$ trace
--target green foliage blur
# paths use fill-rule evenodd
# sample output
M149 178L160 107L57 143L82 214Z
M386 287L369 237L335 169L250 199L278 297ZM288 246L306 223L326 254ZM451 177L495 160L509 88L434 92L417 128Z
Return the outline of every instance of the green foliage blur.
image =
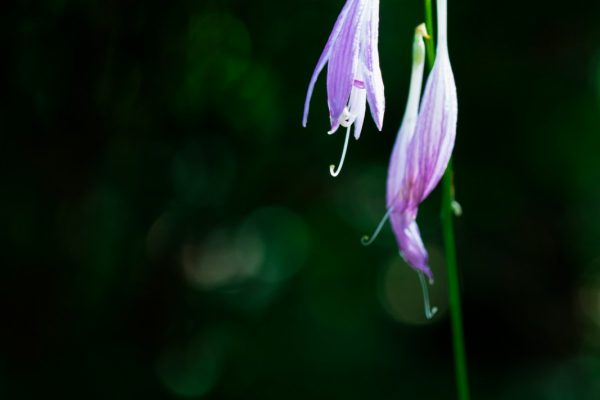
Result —
M324 75L320 78L312 100L308 128L300 128L307 83L344 0L173 0L168 2L100 0L7 1L0 5L0 361L0 399L397 399L454 399L455 390L440 221L440 196L437 191L422 205L419 222L436 278L431 300L441 311L431 322L425 319L417 275L402 262L389 226L371 247L360 246L360 236L371 232L385 211L384 197L387 165L406 100L413 28L424 20L422 1L381 0L380 50L387 105L383 132L378 132L368 115L361 140L352 142L341 176L330 178L327 167L338 160L343 135L329 136ZM596 0L561 2L485 2L449 0L449 46L459 97L459 120L454 162L456 195L465 213L456 222L458 261L461 272L467 354L473 399L600 399L600 3Z

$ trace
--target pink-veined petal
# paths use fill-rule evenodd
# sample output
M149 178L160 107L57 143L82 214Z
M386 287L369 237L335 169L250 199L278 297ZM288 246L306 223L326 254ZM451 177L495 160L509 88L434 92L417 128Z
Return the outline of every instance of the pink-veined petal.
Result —
M404 187L405 180L405 176L409 159L408 153L410 144L413 139L418 115L422 86L424 68L425 46L421 31L417 28L413 45L413 62L407 102L404 116L393 149L389 164L386 191L386 196L387 208L395 208L397 212L406 207L406 200L411 195L410 191L411 187Z
M330 56L332 45L336 41L345 22L348 14L348 10L354 0L348 0L345 4L336 21L322 53L313 72L308 88L305 101L302 125L306 127L311 99L314 88L319 75L325 66Z
M373 119L378 129L382 130L385 108L384 85L380 68L378 46L379 10L379 0L369 0L369 6L368 15L365 26L364 32L361 32L364 48L361 55L362 62L366 69L365 74L365 80L367 91L367 97Z
M409 167L411 178L415 185L415 198L418 203L422 202L438 184L444 173L452 153L456 136L457 116L457 97L455 84L448 56L447 50L443 48L438 53L435 63L426 85L415 131L415 137L411 146L415 146L410 151Z
M392 212L390 216L391 223L397 240L398 245L401 250L401 254L405 261L412 267L426 274L430 280L434 278L428 264L428 254L423 243L418 226L415 220L416 216L416 209L415 216L408 216L404 213L396 213Z
M393 149L389 164L386 191L386 198L387 208L393 207L399 211L405 206L402 202L406 202L403 198L407 193L402 191L402 186L404 183L404 176L406 171L407 153L408 146L414 130L414 123L412 126L403 123L397 136Z
M358 63L359 42L360 34L360 22L365 6L366 0L349 0L351 3L349 7L347 16L337 39L332 46L327 69L327 83L328 105L330 114L331 130L335 131L340 124L339 120L349 100Z

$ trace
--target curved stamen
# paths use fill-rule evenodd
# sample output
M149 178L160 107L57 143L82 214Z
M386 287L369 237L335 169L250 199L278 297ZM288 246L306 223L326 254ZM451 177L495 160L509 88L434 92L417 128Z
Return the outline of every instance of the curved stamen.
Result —
M438 311L437 307L431 307L430 304L429 293L426 280L425 275L422 271L417 271L419 278L423 296L424 302L424 308L425 314L427 319L432 319L433 317Z
M337 170L334 164L330 165L330 173L333 177L337 177L340 172L344 162L348 145L350 133L350 126L348 126L347 129L344 145L341 157Z
M380 221L373 234L369 237L368 235L364 235L361 239L361 243L363 246L367 246L373 243L374 241L378 236L383 227L389 218L390 215L394 207L390 207Z

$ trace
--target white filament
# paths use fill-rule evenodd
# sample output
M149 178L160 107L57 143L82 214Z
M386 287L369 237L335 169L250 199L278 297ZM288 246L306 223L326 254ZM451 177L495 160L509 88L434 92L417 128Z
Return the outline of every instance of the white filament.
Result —
M330 173L333 177L337 177L339 174L343 165L346 155L349 140L350 132L350 126L347 127L347 128L344 145L341 157L337 170L334 164L330 165Z
M417 271L419 278L423 296L424 302L424 309L425 315L427 319L432 319L437 312L438 311L437 307L431 307L430 302L429 293L426 279L425 274L421 271Z
M366 235L361 238L361 242L363 246L368 246L373 243L378 236L383 227L389 218L390 215L394 207L390 207L380 221L374 232L370 237Z

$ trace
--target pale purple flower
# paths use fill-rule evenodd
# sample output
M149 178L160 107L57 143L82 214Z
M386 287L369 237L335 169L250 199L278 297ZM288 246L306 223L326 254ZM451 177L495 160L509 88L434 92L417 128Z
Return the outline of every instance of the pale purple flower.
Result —
M424 247L416 221L417 208L411 207L413 192L413 188L407 180L407 174L411 169L408 164L412 158L408 151L414 151L415 133L418 120L419 100L421 92L425 57L425 45L422 37L427 37L424 25L420 25L415 32L415 40L413 46L413 63L408 100L403 120L395 142L390 161L388 171L386 198L388 213L402 256L412 267L425 273L430 277L430 271L427 264L427 253Z
M433 282L433 276L428 264L428 255L423 243L416 221L419 206L437 185L442 177L448 164L454 146L457 120L457 100L456 89L448 55L446 32L446 0L437 0L438 31L438 39L436 60L427 81L420 108L418 99L422 81L424 50L422 38L418 31L415 40L413 68L407 109L393 151L389 166L386 198L388 211L371 239L363 238L363 244L371 243L389 216L402 257L410 266L424 274Z
M307 124L309 106L315 83L321 71L327 63L327 94L331 128L329 134L335 133L340 126L347 128L346 137L341 159L337 171L332 165L329 170L334 177L338 175L344 160L351 127L354 123L354 137L358 139L362 130L366 108L366 102L368 101L372 116L378 129L382 129L385 104L383 83L379 63L378 46L379 0L347 0L335 24L310 80L304 109L303 126Z
M423 272L433 281L433 277L428 264L428 258L416 222L418 207L438 184L444 173L450 159L455 141L457 121L457 93L448 53L446 33L446 0L437 0L438 38L435 62L427 81L413 135L404 154L393 154L390 164L390 174L387 197L388 207L393 209L390 216L393 229L403 256L412 267ZM401 179L393 168L398 168L404 172ZM404 163L402 167L397 166Z

